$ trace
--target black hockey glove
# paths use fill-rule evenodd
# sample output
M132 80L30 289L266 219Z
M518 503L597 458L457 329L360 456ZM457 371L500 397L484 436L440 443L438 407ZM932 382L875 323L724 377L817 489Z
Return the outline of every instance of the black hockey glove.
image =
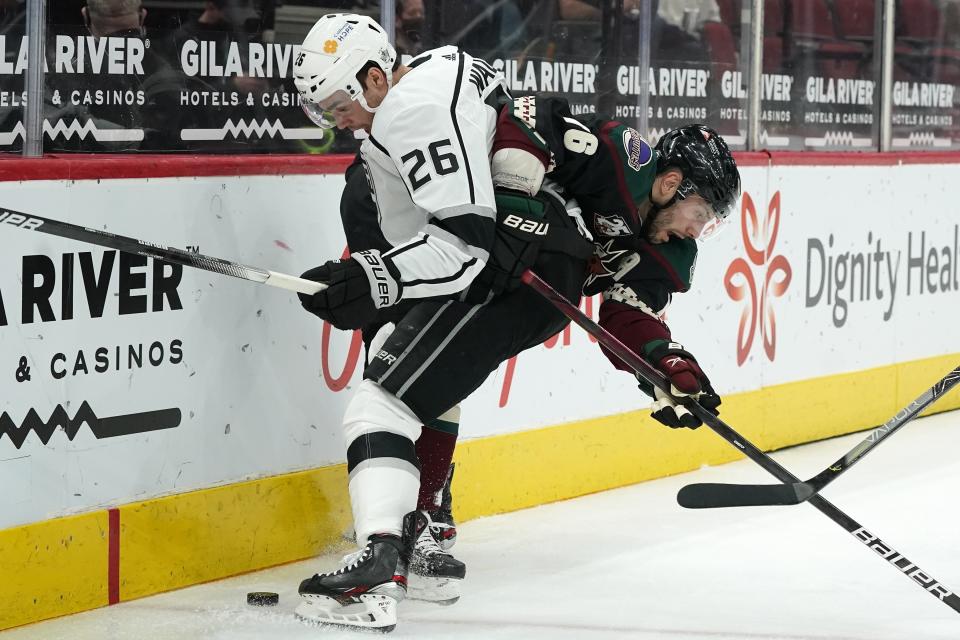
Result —
M521 276L526 269L534 266L549 225L546 221L548 201L545 197L531 196L503 188L495 188L497 211L495 235L485 267L475 278L476 286L472 287L468 301L472 302L475 296L480 293L480 300L485 299L489 290L496 295L515 290L521 286Z
M689 396L698 401L701 406L715 415L719 414L718 408L722 400L716 393L694 357L678 343L661 340L655 340L644 345L644 351L649 362L666 376L671 385L671 393L678 399ZM676 404L671 398L645 381L640 379L640 388L654 399L651 409L652 417L663 424L672 428L685 428L695 429L702 425L702 421L687 410L684 406Z
M373 321L379 308L394 305L400 298L400 287L391 261L374 249L353 254L348 260L333 260L305 272L300 277L329 285L326 289L313 295L298 294L304 308L311 313L329 322L335 327L342 330L359 329Z

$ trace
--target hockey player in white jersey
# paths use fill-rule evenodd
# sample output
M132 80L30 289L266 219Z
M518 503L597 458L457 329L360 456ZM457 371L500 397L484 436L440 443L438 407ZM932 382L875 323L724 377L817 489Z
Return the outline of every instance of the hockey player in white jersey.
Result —
M322 17L309 33L294 66L294 78L306 112L317 125L367 131L361 153L379 216L380 230L391 248L382 252L372 249L310 269L303 276L330 285L322 293L301 297L305 309L344 330L367 326L380 312L397 307L400 318L374 340L373 356L344 416L350 494L359 551L337 572L316 575L301 582L298 616L320 622L390 631L396 623L396 604L405 594L408 570L422 577L463 578L463 569L436 548L425 513L416 511L419 473L414 443L422 427L467 397L501 362L561 331L567 321L536 293L519 285L519 275L529 266L571 300L578 300L591 249L558 199L494 192L489 163L499 106L506 95L502 75L485 62L449 46L426 52L401 66L383 28L365 15L334 14Z

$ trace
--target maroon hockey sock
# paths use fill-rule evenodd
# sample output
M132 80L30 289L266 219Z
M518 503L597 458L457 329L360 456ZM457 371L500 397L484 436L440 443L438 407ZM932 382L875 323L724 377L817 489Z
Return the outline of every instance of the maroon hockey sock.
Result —
M440 492L447 478L457 439L458 424L450 422L438 420L422 428L421 434L416 443L416 452L420 462L420 488L417 506L417 510L434 510L440 503Z

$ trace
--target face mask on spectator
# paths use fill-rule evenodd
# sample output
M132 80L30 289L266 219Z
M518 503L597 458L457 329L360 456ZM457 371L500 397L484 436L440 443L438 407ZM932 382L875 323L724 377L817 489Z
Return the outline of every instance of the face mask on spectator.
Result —
M424 19L414 19L412 20L404 20L402 28L403 30L411 40L417 42L421 40L424 23Z

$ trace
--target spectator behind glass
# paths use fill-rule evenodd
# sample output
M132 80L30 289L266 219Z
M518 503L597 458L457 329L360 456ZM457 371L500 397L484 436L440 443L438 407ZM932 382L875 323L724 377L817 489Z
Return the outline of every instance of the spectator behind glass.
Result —
M91 35L95 37L142 37L144 33L144 21L148 11L142 7L140 0L89 0L87 5L81 8L81 13L85 24Z
M954 48L960 47L960 0L937 0L936 4L940 10L941 14L941 26L940 33L943 40L939 45Z
M206 91L221 92L226 96L229 106L218 110L221 124L229 118L234 124L241 120L247 123L255 121L262 123L268 116L259 97L268 90L268 79L248 75L249 46L251 42L261 42L261 20L251 0L207 0L203 12L193 19L185 23L170 36L164 45L168 59L176 61L181 59L181 54L188 43L198 43L204 48L211 47L220 63L227 59L231 46L235 47L243 67L243 73L218 76L200 74L194 77L207 85ZM227 151L236 148L250 149L263 141L260 135L241 135L236 137L229 136L217 145L218 150ZM210 107L200 105L189 108L211 111ZM234 93L237 93L237 104L229 104ZM165 87L169 86L169 81L157 85Z
M665 12L674 16L679 5L679 14L691 20L683 5L711 4L716 8L716 0L653 0L651 8L652 17L650 50L651 60L655 65L675 63L705 63L708 56L699 40L689 33L665 20L663 16L663 5L670 5ZM557 0L558 13L561 20L595 25L596 33L591 37L579 32L575 43L570 44L579 56L599 56L600 23L601 19L600 0ZM635 58L639 49L639 37L638 22L642 0L623 0L621 22L621 41L619 49L625 60ZM701 20L698 27L702 28Z
M178 58L182 43L192 40L217 43L218 47L224 46L224 53L229 42L236 41L245 44L251 39L247 28L252 27L255 37L258 19L251 2L247 0L207 0L204 5L204 10L196 17L186 22L171 35Z
M716 0L660 0L657 14L666 24L671 25L700 40L704 22L711 21L720 22L721 18L719 7Z
M396 5L396 22L395 49L399 55L406 55L415 56L424 50L423 40L424 18L424 5L423 0L397 0Z
M26 6L23 0L0 0L0 35L18 35L22 34L26 18Z
M443 17L438 37L442 44L451 44L459 47L472 55L487 58L494 58L516 49L522 49L526 35L526 25L523 14L515 0L448 0L442 5Z
M143 83L152 75L167 67L165 61L150 48L143 45L142 73L104 73L50 74L47 81L44 116L52 122L81 123L91 122L98 131L114 129L135 130L144 128L140 109L144 101ZM107 38L142 39L147 11L141 6L141 0L89 0L79 11L87 30L95 39ZM52 139L45 139L45 149L84 151L121 151L138 149L139 140L97 141L95 136L66 137L61 134ZM74 63L73 68L80 66Z

